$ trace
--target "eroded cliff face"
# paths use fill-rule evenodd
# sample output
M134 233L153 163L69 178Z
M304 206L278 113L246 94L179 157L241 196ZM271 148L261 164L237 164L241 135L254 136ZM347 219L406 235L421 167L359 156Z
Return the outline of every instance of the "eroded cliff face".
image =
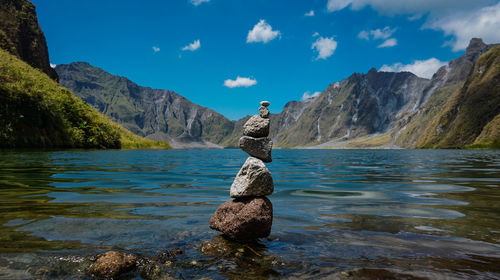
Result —
M356 73L344 80L332 84L315 99L293 103L280 114L277 121L280 132L276 137L279 147L291 147L317 145L333 140L343 141L370 134L387 131L396 120L401 111L411 109L418 103L423 89L428 85L429 81L407 72L403 73L394 73L378 72L373 68L366 74Z
M82 62L65 65L59 65L55 68L59 74L61 85L73 91L75 95L134 133L141 136L154 140L169 142L172 146L180 148L187 147L218 147L221 142L233 132L234 123L212 110L195 104L182 96L170 91L142 87L123 77L113 75L103 70Z
M35 7L32 3L26 0L0 0L0 48L1 48L18 57L33 67L41 70L54 80L58 79L57 73L50 65L48 50L46 43L45 37L38 23Z

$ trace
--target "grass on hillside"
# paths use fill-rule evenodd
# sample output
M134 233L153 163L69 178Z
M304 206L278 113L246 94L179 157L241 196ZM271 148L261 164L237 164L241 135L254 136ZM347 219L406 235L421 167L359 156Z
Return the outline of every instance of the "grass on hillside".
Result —
M171 148L168 143L153 141L136 136L98 112L89 105L74 96L72 92L61 87L44 73L5 51L0 49L0 148L138 148Z

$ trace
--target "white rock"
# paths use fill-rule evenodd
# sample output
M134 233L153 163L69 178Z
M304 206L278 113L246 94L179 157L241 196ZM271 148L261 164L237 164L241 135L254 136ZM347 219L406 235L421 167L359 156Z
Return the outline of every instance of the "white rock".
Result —
M238 173L230 189L230 196L234 198L257 196L263 196L272 194L274 190L273 180L271 174L265 165L263 161L254 157L249 157L244 164Z

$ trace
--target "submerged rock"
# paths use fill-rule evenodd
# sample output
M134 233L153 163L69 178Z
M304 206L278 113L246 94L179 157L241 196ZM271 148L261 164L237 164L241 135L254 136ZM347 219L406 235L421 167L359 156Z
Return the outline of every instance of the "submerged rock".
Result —
M212 257L218 257L223 256L227 254L234 253L235 250L231 244L230 241L226 240L224 237L220 236L216 236L213 241L208 241L203 243L200 248L200 252L205 256Z
M155 261L157 261L164 264L175 259L177 255L183 254L183 251L179 248L173 248L175 249L166 250L158 252L156 256L152 259Z
M252 198L244 198L227 201L218 208L210 220L210 228L217 230L223 233L228 237L235 240L249 240L257 238L266 237L270 234L273 216L272 203L265 197L254 197Z
M241 168L232 184L230 191L230 196L234 198L238 198L256 196L263 196L272 194L274 190L274 183L271 174L262 160L254 157L249 157Z
M244 124L243 129L243 134L247 136L256 137L267 137L269 134L270 121L269 118L264 118L259 115L254 115Z
M102 255L90 266L88 270L88 274L93 276L105 278L113 278L123 273L130 271L136 267L136 262L137 258L135 256L115 251L108 251Z
M239 140L239 146L242 150L246 152L251 156L258 158L265 162L272 162L271 152L273 143L271 139L267 137L256 138L247 136L242 136Z

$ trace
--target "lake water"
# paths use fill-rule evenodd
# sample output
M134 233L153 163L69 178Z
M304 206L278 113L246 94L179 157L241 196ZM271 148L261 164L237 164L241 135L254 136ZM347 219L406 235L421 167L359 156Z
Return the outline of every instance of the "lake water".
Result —
M247 279L285 278L302 279L453 279L457 278L500 279L500 151L422 150L273 150L273 163L266 164L274 177L275 193L269 197L274 206L274 221L270 237L248 245L226 241L208 227L208 219L220 204L228 200L230 184L248 155L239 150L155 150L150 151L65 151L43 152L0 152L0 279L23 279L40 278L81 279L93 256L111 249L121 250L149 259L168 249L179 248L184 252L158 268L156 274L137 270L126 277L132 279L161 278L159 270L178 278ZM224 254L203 254L200 249L206 241L225 249Z

